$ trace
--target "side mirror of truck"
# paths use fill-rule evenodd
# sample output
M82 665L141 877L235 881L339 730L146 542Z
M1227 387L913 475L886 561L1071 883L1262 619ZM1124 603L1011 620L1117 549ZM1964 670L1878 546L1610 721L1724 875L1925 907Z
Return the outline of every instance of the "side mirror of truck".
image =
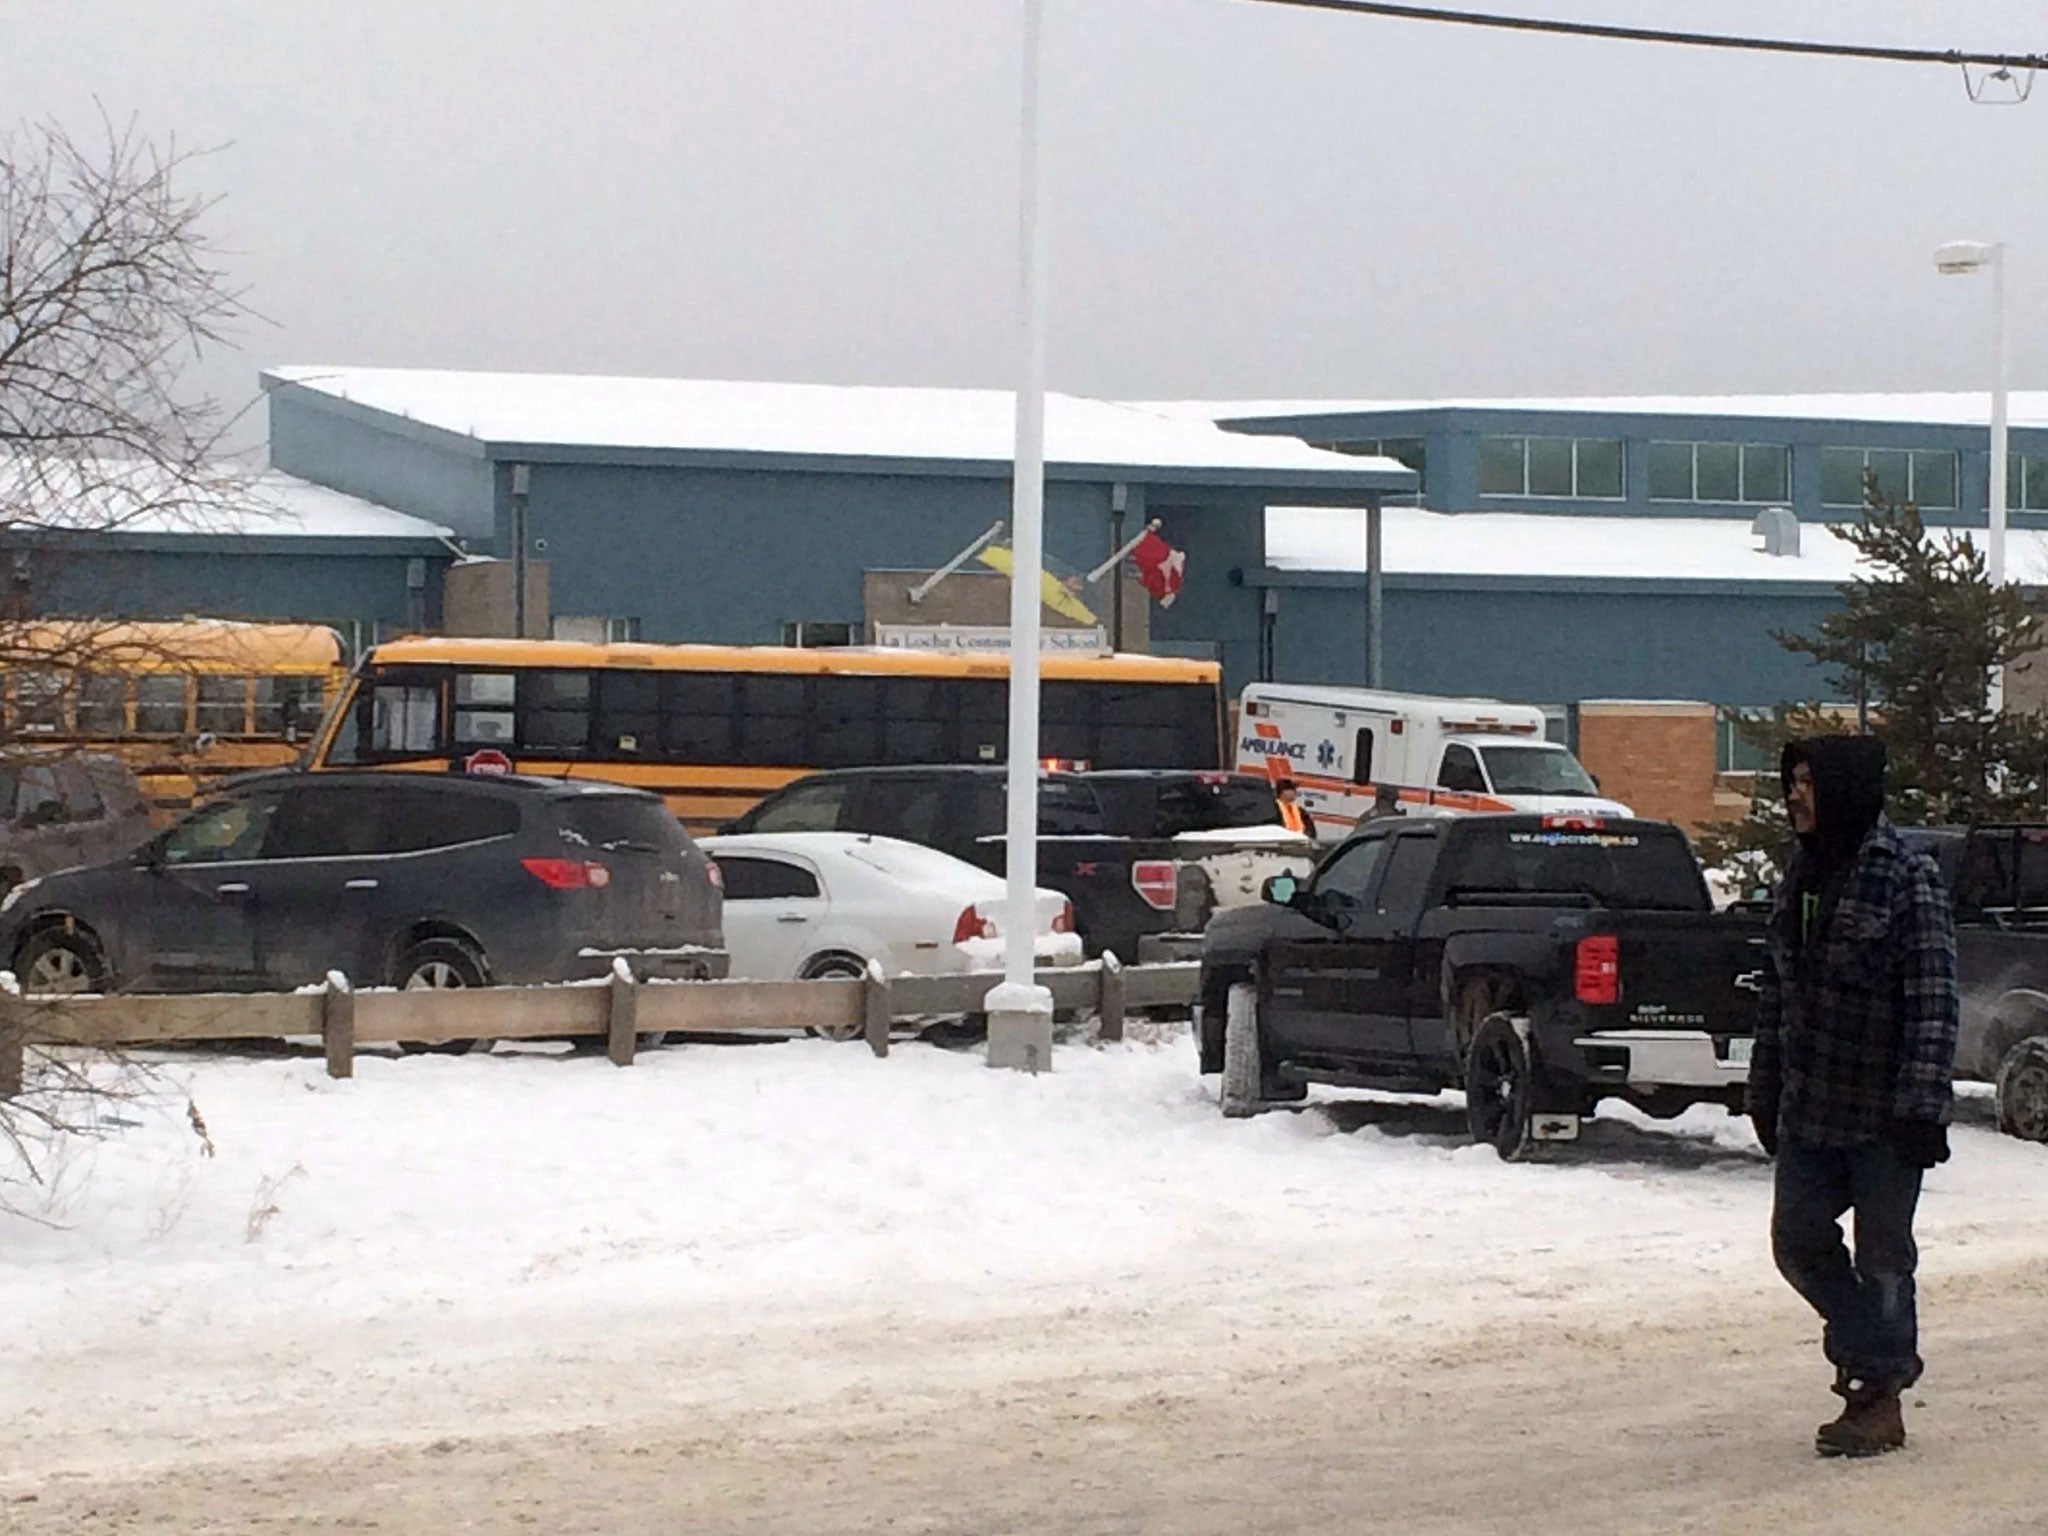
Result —
M1284 872L1269 877L1261 884L1261 899L1270 904L1291 907L1295 906L1302 891L1300 883L1292 873Z

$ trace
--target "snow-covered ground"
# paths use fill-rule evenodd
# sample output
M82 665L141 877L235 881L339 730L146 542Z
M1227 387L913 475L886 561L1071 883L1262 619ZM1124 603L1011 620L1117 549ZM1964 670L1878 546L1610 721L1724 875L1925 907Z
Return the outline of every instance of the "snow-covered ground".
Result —
M1546 1312L1720 1288L1775 1286L1764 1239L1770 1174L1743 1121L1709 1109L1662 1127L1614 1110L1552 1164L1511 1167L1466 1142L1456 1096L1427 1101L1335 1096L1248 1122L1222 1121L1184 1033L1152 1043L1062 1047L1051 1075L990 1073L978 1053L907 1043L880 1061L858 1046L811 1042L672 1046L622 1071L602 1059L510 1050L466 1058L364 1056L353 1082L329 1081L317 1058L164 1057L154 1098L122 1108L104 1140L78 1144L25 1213L0 1217L0 1302L12 1370L0 1375L0 1418L34 1430L50 1466L89 1461L94 1414L124 1423L205 1392L192 1378L288 1344L296 1391L324 1374L323 1423L350 1435L348 1394L380 1340L405 1339L408 1400L379 1408L384 1434L432 1430L435 1383L461 1373L495 1329L494 1349L614 1328L783 1340L747 1347L758 1378L728 1389L768 1399L786 1383L774 1349L868 1318L955 1324L1109 1306L1148 1308L1190 1343L1254 1317L1287 1329L1420 1332L1524 1307ZM1997 1137L1971 1099L1954 1161L1930 1175L1921 1228L1930 1271L1981 1266L2048 1248L2048 1150ZM302 1416L264 1419L251 1395L283 1391L284 1365L216 1389L246 1412L191 1435L312 1431ZM188 1123L187 1096L205 1119L212 1156Z

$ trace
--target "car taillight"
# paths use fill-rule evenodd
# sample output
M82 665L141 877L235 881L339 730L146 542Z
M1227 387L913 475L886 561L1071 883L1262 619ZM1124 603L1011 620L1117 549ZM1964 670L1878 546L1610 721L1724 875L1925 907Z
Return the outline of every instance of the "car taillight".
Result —
M962 944L974 939L993 939L999 935L994 922L983 917L976 907L968 906L959 914L953 936L954 944Z
M1052 920L1051 931L1055 933L1071 933L1075 931L1075 923L1072 902L1066 902Z
M521 859L522 867L542 883L555 890L601 889L609 884L611 876L609 868L598 862L564 858L530 857Z
M1613 935L1593 935L1581 939L1576 946L1575 969L1575 996L1580 1003L1610 1006L1618 1001L1618 938Z
M722 871L716 860L706 860L706 875L709 883L713 889L722 892L724 888Z
M1154 860L1142 860L1134 863L1131 870L1131 883L1138 895L1150 906L1159 910L1172 910L1177 898L1178 876L1177 866L1172 861Z

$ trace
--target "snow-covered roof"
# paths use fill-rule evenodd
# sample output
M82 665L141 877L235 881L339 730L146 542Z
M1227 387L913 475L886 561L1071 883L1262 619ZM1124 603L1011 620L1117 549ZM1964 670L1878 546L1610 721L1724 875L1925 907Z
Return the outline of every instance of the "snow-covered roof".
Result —
M1397 506L1382 512L1382 567L1387 574L1569 579L1792 582L1838 585L1858 573L1859 558L1851 545L1824 524L1803 523L1798 556L1768 556L1747 521L1721 517L1632 517L1523 513L1449 513ZM1268 564L1280 570L1364 571L1366 515L1356 508L1272 507L1265 514ZM2048 585L2048 530L2012 528L2007 535L2007 565L2013 580ZM1984 531L1956 530L1976 540Z
M490 444L718 453L1008 463L1014 448L1014 397L1011 391L336 367L293 366L266 371L266 388L284 382ZM1049 464L1224 472L1234 476L1328 477L1332 484L1372 489L1408 472L1393 460L1341 455L1291 441L1226 432L1208 421L1097 399L1050 393L1046 400L1046 456Z
M0 459L0 523L53 530L144 536L301 538L440 542L453 536L446 527L274 470L265 470L243 477L227 465L177 484L152 467L97 460L84 465Z
M1192 400L1136 402L1141 408L1184 419L1210 421L1449 411L1491 411L1860 422L1878 424L1982 426L1989 421L1990 399L1988 392L1949 392L1608 396L1529 398L1504 397ZM2020 391L2009 394L2009 420L2017 427L2048 427L2048 391Z
M448 527L273 470L260 474L251 489L255 507L238 519L235 531L251 535L362 539L447 540L453 536Z

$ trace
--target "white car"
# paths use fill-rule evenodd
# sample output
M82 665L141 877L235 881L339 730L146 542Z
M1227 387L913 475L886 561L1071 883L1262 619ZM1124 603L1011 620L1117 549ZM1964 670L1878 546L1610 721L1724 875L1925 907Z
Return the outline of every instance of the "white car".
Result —
M1003 879L935 849L877 835L839 832L791 832L716 836L700 840L721 871L724 884L724 930L732 977L765 980L861 976L872 958L887 975L933 975L999 969L1002 961ZM1038 889L1035 951L1039 966L1078 964L1083 957L1069 902L1059 892Z

